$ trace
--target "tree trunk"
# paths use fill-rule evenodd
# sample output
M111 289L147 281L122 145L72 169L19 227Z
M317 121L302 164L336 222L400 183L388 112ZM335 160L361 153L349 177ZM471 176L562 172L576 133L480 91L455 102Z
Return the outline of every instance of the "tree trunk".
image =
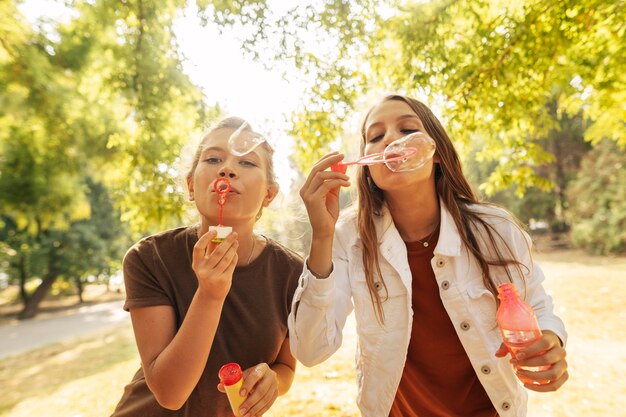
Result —
M27 319L35 317L39 310L39 304L45 297L56 280L57 278L57 273L53 272L45 276L42 282L32 295L26 304L21 312L18 317L20 320Z
M83 283L80 277L76 277L75 280L77 290L77 294L79 298L79 304L83 304L84 302L83 296L84 288Z
M19 276L20 297L24 306L26 306L29 298L28 294L26 290L26 283L28 276L26 269L26 262L25 257L22 252L20 255L20 260L18 264Z

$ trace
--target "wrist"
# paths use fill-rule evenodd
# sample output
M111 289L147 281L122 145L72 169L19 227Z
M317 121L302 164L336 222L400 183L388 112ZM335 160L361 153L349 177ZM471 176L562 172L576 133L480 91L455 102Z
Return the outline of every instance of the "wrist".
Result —
M310 269L308 257L305 262L307 268L310 273L317 279L327 279L331 274L333 270L333 266L331 263L330 269L326 268L324 271L320 270ZM321 272L325 272L326 273L321 273Z

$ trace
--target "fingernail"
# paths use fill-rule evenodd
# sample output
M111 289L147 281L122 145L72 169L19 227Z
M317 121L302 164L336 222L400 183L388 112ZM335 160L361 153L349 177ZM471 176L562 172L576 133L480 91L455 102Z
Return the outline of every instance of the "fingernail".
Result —
M240 396L244 397L248 394L247 393L245 389L241 389L243 390L240 390Z
M526 354L524 352L520 351L521 352L517 352L516 355L517 359L522 359L526 358Z
M247 412L247 409L243 408L240 408L239 411L241 415L245 416Z

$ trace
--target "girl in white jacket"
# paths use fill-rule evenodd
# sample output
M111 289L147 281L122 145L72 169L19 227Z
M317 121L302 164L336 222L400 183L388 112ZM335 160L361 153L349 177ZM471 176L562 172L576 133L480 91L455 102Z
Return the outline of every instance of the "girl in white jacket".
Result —
M552 301L542 288L543 273L532 261L530 239L508 212L478 200L463 174L458 156L443 127L427 106L411 98L396 95L385 98L370 110L362 125L361 156L381 152L392 142L415 131L423 131L435 140L435 156L418 170L395 173L383 164L358 167L358 204L355 210L339 217L338 193L341 186L349 186L349 177L343 173L327 169L344 158L336 152L326 155L313 168L300 192L306 206L312 228L311 248L293 303L289 321L291 352L305 365L312 366L328 358L341 346L343 329L347 316L355 309L358 337L357 358L358 405L364 417L399 416L526 416L527 394L515 374L536 381L523 387L536 391L553 391L561 387L568 377L564 346L567 336L562 321L554 315ZM502 342L495 318L498 303L496 286L504 282L514 282L527 303L534 308L544 336L523 350L516 361L511 359ZM548 365L549 370L533 371L519 367L537 367Z

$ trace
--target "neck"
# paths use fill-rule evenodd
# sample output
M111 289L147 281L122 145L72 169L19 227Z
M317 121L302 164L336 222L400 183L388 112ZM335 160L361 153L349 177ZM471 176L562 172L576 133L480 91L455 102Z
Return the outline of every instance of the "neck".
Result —
M427 192L420 191L410 196L405 193L384 194L391 215L398 231L403 240L407 242L412 242L425 239L432 233L439 223L440 217L440 210L438 197L433 185Z

